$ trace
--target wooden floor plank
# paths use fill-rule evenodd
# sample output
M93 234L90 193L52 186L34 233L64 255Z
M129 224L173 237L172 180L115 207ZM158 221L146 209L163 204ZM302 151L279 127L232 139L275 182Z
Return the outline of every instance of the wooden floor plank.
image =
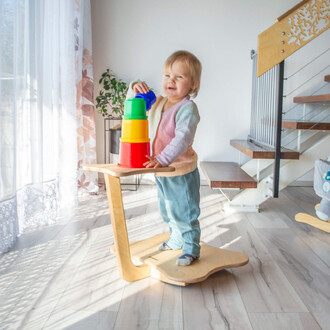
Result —
M261 214L232 214L221 211L225 201L221 194L204 185L201 189L201 216L202 240L211 245L245 253L250 257L250 263L243 267L219 272L203 282L183 288L165 284L151 279L128 283L120 279L115 256L108 251L113 241L112 228L110 224L106 195L92 196L81 200L78 208L71 211L71 216L61 223L20 237L15 247L5 255L0 256L0 325L6 329L66 329L118 329L122 327L160 329L216 329L220 328L257 329L319 329L328 329L330 324L329 305L329 271L330 239L329 235L294 221L294 215L299 212L312 212L319 199L313 192L313 188L288 187L282 191L278 199L271 199L262 204ZM143 239L168 230L158 212L156 186L141 186L137 192L123 192L130 238Z
M318 231L307 225L303 226L297 226L297 223L283 212L281 208L283 204L281 204L276 212L273 210L267 207L267 204L264 204L263 209L260 215L256 217L252 214L247 214L247 217L254 227L259 229L264 228L288 228L298 237L330 268L330 238L322 237L322 233L318 233ZM290 203L291 207L293 207L288 199L286 199L286 204Z
M314 317L318 323L320 325L321 329L325 330L329 330L330 328L330 312L328 313L314 313L316 312L312 313Z
M164 287L166 284L150 278L147 278L142 280L134 282L130 282L126 285L117 316L114 328L119 330L124 329L134 329L138 328L145 329L149 328L152 329L157 329L161 310L163 293Z
M281 269L304 303L310 311L322 313L327 313L330 309L330 288L329 284L330 272L329 268L319 259L303 241L299 239L290 231L285 231L277 229L256 229L263 242L272 252L273 257L277 262Z
M234 250L241 251L249 256L249 264L241 268L233 269L234 274L243 300L247 311L251 313L286 312L308 312L306 307L273 258L272 253L261 241L259 236L248 220L245 215L240 213L232 216L224 220L221 226L225 226L228 230L222 235L222 239L227 242L226 248Z
M235 279L231 273L227 271L222 271L213 275L205 282L184 288L182 292L183 298L184 329L251 329L250 323L235 281Z
M321 329L318 324L310 313L248 313L254 330L275 329L289 329L312 330L316 330Z
M164 288L162 299L161 307L158 324L158 329L167 329L180 330L184 328L183 323L182 310L183 306L182 301L182 288L177 286L171 285L165 285Z
M294 221L295 214L303 211L304 213L315 214L315 205L319 202L320 198L315 193L312 187L305 188L301 187L298 191L295 187L287 187L280 195L278 200L273 200L272 205L274 205L279 215L284 218L286 223L296 235L305 242L304 243L330 268L330 235L324 235L324 233L308 225L302 223L298 223ZM264 206L269 205L269 202L265 202ZM273 208L269 212L275 213Z
M49 318L46 325L41 328L39 323L31 324L27 324L23 329L43 329L47 330L62 329L74 329L78 330L83 329L113 329L112 327L117 313L110 311L97 311L97 312L89 310L73 310L67 309L58 313L52 314Z

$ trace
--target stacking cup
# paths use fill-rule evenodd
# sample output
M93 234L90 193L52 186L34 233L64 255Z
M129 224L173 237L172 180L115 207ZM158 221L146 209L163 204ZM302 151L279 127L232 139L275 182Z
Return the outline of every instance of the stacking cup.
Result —
M120 140L123 142L130 143L138 143L149 142L148 121L147 119L139 120L134 120L124 119L122 122L122 136Z
M145 100L146 102L146 110L150 110L151 106L156 102L156 96L152 90L149 90L149 92L144 94L145 93L139 93L134 97L137 98L141 98Z
M148 161L147 155L150 156L150 142L148 130L148 122L146 114L146 101L141 98L135 98L133 99L129 99L125 101L124 114L122 122L122 136L120 139L120 158L118 166L129 168L144 168L143 164Z
M120 145L120 160L118 164L118 166L129 168L144 168L143 164L149 160L146 155L150 155L150 143L127 143L121 142Z
M147 119L146 112L146 102L144 99L140 98L134 98L132 99L128 99L125 101L124 108L124 114L123 119L133 120L138 119L136 120L143 119Z

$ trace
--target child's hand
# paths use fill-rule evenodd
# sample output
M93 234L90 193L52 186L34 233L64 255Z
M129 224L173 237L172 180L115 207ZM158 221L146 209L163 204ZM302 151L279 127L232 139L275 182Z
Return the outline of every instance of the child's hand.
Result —
M139 83L135 83L132 87L135 94L136 94L140 93L145 94L149 92L149 88L147 84L143 82L137 82Z
M147 168L161 168L162 166L160 162L154 157L146 155L148 156L146 157L150 160L149 161L144 163L143 165Z

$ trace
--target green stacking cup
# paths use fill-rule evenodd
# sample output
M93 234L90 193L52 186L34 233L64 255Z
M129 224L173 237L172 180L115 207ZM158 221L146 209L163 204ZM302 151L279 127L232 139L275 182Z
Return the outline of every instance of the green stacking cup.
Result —
M132 98L134 99L129 99L125 101L124 108L124 114L123 119L147 119L146 112L146 101L140 98Z

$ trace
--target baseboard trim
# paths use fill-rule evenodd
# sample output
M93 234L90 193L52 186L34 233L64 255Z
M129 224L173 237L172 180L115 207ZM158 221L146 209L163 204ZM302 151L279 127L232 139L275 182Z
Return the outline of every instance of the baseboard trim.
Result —
M288 185L290 187L313 187L313 181L296 181Z

